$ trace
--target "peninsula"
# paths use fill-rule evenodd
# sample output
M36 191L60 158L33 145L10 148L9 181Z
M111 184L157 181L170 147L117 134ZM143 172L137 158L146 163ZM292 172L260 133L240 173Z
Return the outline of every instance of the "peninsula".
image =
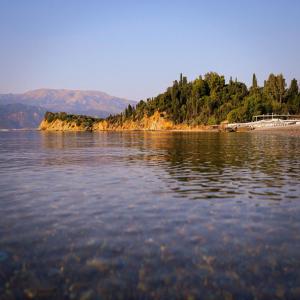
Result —
M224 76L211 72L192 81L188 82L186 77L181 74L179 80L175 80L172 85L163 93L155 97L140 101L134 106L130 105L121 113L113 115L103 119L80 115L68 114L64 112L58 113L46 112L44 119L39 126L39 130L66 131L91 131L114 130L218 130L226 128L228 123L233 124L249 123L254 120L254 116L275 114L294 115L300 114L300 94L297 80L293 79L287 89L285 79L282 74L276 75L270 74L263 87L258 85L255 73L252 79L252 85L249 89L246 84L231 78L226 84ZM237 128L243 127L238 124Z

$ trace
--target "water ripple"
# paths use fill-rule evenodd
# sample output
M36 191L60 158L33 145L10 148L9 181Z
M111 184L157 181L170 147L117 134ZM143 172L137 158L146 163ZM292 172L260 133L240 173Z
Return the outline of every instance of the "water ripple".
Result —
M299 283L300 279L300 141L299 136L257 132L234 134L206 133L129 132L77 133L0 132L0 298L7 299L37 298L43 299L231 299L298 299L300 295Z

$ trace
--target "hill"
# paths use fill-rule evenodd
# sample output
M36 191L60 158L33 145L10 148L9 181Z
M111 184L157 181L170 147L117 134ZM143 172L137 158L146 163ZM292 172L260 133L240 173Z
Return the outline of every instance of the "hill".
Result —
M226 84L224 76L218 74L214 72L210 72L192 81L188 82L187 78L181 75L179 81L175 80L172 86L168 87L165 92L153 98L150 98L145 101L141 101L134 107L129 106L122 114L118 114L108 119L112 122L120 124L126 120L141 120L145 115L151 116L157 111L164 112L169 119L176 124L185 124L189 126L206 125L214 125L219 124L223 121L238 122L252 121L253 115L268 114L300 114L300 94L297 80L293 79L287 89L286 85L286 81L282 74L276 75L270 74L262 87L258 86L257 80L255 74L253 74L252 85L249 89L245 83L230 79Z
M12 129L31 128L37 128L43 118L46 111L45 109L40 107L21 104L19 103L14 103L12 104L0 105L0 129L9 129L14 128Z
M244 83L231 79L226 84L224 76L218 74L214 72L210 72L192 81L188 82L186 77L181 75L179 81L175 80L172 86L168 87L165 92L153 98L143 100L134 106L130 105L121 113L110 116L103 120L91 119L82 115L83 122L77 122L78 116L67 116L63 114L46 115L42 128L46 129L51 127L54 130L59 130L62 123L64 130L77 130L75 124L81 124L81 130L139 130L178 129L188 130L205 126L210 126L219 124L224 121L235 122L239 122L252 121L254 115L275 113L276 114L300 114L300 94L297 80L293 79L287 89L286 82L282 74L277 75L271 74L265 82L263 87L259 87L256 78L255 74L253 74L252 86L249 89ZM52 127L52 122L57 122Z

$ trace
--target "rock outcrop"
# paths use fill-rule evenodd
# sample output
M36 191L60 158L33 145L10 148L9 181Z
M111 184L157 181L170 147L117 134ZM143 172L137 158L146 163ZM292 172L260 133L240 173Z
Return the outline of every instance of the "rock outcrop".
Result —
M169 130L174 128L175 126L173 122L165 118L165 115L162 113L156 112L151 116L149 117L145 116L140 120L136 121L128 120L121 124L115 124L111 123L106 120L101 121L94 123L93 128L94 131L101 130L99 131L106 130Z
M215 131L219 130L219 126L206 126L202 125L194 126L190 126L186 124L176 124L167 118L166 113L161 113L157 111L151 116L145 116L140 120L133 121L132 119L128 119L121 124L111 122L107 119L101 120L95 120L91 125L87 126L83 123L79 124L75 121L56 119L49 122L46 118L42 121L39 127L40 130L55 131L119 131L126 130L131 131L135 130L146 131L164 130L191 131Z
M51 122L48 122L48 121L44 119L41 123L39 127L39 130L52 131L87 131L87 128L82 125L77 126L76 122L67 121L63 121L58 119Z

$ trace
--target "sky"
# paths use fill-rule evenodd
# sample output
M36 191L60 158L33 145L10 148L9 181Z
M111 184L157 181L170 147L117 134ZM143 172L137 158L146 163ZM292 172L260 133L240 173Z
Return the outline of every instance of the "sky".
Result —
M199 1L180 0L140 1L46 0L0 0L0 93L19 93L38 88L60 88L104 91L112 95L137 100L153 97L162 92L182 73L191 80L210 71L214 71L225 76L226 80L231 76L250 85L254 71L261 86L270 73L283 73L288 82L293 78L300 80L300 0L255 0Z

